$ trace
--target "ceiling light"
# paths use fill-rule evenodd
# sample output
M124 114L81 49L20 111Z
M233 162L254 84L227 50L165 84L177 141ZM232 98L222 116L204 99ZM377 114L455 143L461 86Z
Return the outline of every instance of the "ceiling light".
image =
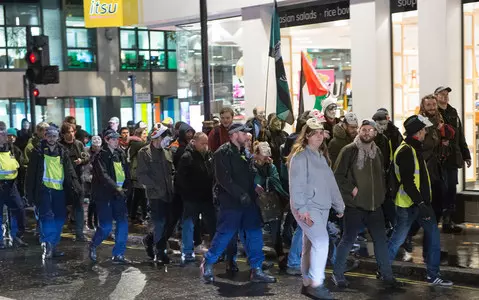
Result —
M332 68L337 67L334 65L327 65L327 67Z
M338 57L334 58L331 58L331 60L335 61L339 61L342 59L340 58L336 58Z

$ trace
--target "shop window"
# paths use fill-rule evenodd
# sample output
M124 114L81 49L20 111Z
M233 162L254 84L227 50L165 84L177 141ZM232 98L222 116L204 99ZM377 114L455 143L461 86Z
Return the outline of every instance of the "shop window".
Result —
M96 69L97 64L96 49L96 29L85 28L83 13L83 6L79 5L67 5L65 9L66 10L65 17L66 30L65 34L66 38L67 64L67 68L71 70L89 70Z
M140 70L161 69L176 70L177 66L176 59L176 32L159 31L136 28L121 28L120 33L121 70Z
M418 40L418 13L415 9L414 11L402 12L392 14L392 37L393 41L392 46L393 72L393 92L394 122L397 127L403 128L403 123L408 116L418 113L420 104L419 85L419 79Z
M153 125L153 108L151 103L136 103L136 122L143 121L148 125L147 129L150 130ZM127 122L133 120L133 101L132 97L122 97L121 99L120 118L120 122L122 127L127 126Z
M472 168L464 168L465 184L465 190L479 190L479 180L478 176L479 172L479 90L479 73L478 75L479 66L479 2L464 4L463 43L464 54L463 79L464 87L463 104L464 114L463 125L465 137L472 157Z
M25 59L26 47L26 27L27 25L31 26L32 35L38 35L41 33L40 10L38 4L6 4L4 5L0 5L0 69L24 69L27 67Z

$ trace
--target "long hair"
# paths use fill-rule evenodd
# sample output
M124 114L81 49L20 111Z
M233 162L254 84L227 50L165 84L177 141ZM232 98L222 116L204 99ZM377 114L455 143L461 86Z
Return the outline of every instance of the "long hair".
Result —
M314 135L318 130L319 129L311 129L308 125L304 125L299 135L296 140L288 157L287 158L287 165L289 168L291 160L294 156L295 155L301 152L305 149L308 144L308 138ZM324 140L323 142L319 149L320 154L322 154L326 159L328 163L328 165L332 165L329 156L328 149Z

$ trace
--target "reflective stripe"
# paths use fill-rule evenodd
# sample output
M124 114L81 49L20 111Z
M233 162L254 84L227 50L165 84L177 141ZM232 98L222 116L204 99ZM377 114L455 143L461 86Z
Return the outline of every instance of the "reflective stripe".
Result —
M44 165L43 184L47 187L56 190L63 190L64 175L64 171L60 156L52 156L44 155Z
M4 171L0 170L0 175L8 175L16 173L16 171Z
M0 152L0 180L13 180L17 178L18 174L18 170L20 166L16 159L15 158L10 151L6 152Z
M399 167L396 162L397 156L400 150L404 147L409 147L412 151L414 159L415 164L414 177L414 183L417 189L420 191L420 168L419 161L417 157L417 154L415 149L404 142L403 142L396 151L394 155L394 163L396 176L399 182L401 182L399 170ZM405 191L403 185L401 184L398 191L396 195L395 202L397 206L404 208L409 208L414 204L412 200L409 196ZM423 161L428 179L430 195L432 201L432 196L431 183L428 169L426 163Z

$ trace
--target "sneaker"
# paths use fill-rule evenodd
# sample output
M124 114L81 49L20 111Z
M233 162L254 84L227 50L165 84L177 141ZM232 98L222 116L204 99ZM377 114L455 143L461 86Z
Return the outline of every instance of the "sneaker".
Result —
M427 278L427 282L432 286L450 287L454 286L453 285L453 282L448 280L441 279L440 277L433 278L428 276Z
M286 272L288 275L295 276L300 276L302 275L301 268L299 267L290 267L288 266L286 270Z
M213 265L207 264L205 259L203 259L203 261L200 267L201 276L204 282L207 283L213 283L214 281Z
M407 262L411 262L413 260L412 253L412 252L405 251L404 254L404 255L402 259L402 261Z
M182 266L186 266L188 264L195 263L196 261L195 256L190 254L191 255L188 255L182 254L181 259L181 264Z
M340 276L336 275L333 273L331 278L333 282L337 287L342 288L347 288L349 287L349 283L346 279L344 275Z
M325 286L324 284L315 288L314 288L310 286L303 286L301 290L301 294L314 299L334 299L333 297L329 291Z
M403 283L398 281L394 278L390 278L392 279L382 279L382 283L386 289L395 289L403 287L404 285Z
M251 270L250 277L250 281L254 283L274 283L276 282L276 278L263 272L262 268L260 267L252 269Z
M112 258L112 262L115 264L127 264L131 263L130 261L126 259L124 255L120 255L116 256L113 256Z

